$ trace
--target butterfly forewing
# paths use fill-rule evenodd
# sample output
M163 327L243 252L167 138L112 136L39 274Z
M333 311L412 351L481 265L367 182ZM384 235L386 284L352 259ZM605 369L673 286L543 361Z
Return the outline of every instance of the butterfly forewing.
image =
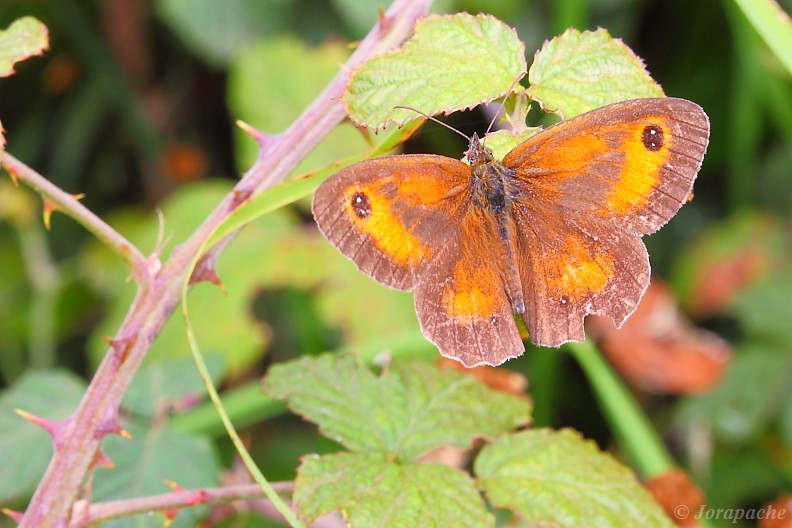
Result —
M654 232L667 222L690 197L694 181L703 159L708 144L709 124L707 116L699 106L687 100L672 98L630 100L600 108L554 126L534 136L511 151L503 160L504 165L517 169L517 178L524 183L528 200L536 203L534 207L557 211L572 223L603 219L628 232L643 234Z
M458 230L459 201L465 198L461 191L468 182L470 170L463 162L446 157L427 155L404 155L367 160L343 169L324 182L316 191L312 206L313 214L319 228L328 240L357 265L360 270L385 285L402 290L413 289L423 270L435 260L440 249Z

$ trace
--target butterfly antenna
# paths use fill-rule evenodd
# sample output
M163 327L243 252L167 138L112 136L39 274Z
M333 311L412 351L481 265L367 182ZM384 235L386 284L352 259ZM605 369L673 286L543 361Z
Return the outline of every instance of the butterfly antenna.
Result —
M469 142L471 141L471 138L455 128L435 118L434 117L414 108L407 106L398 105L393 107L396 108L409 110L414 112L432 121L437 123L450 130L458 134L464 138Z
M506 92L500 104L498 109L495 113L487 129L486 128L485 136L489 134L498 118L502 115L505 110L505 103L508 97L512 92L514 88L519 82L523 76L518 76L512 83L509 88Z

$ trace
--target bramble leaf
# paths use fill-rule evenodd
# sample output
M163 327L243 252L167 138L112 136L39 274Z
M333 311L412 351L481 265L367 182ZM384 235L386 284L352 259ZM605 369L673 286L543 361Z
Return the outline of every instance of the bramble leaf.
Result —
M567 119L596 108L624 100L645 97L663 97L663 91L646 70L642 61L619 39L613 39L605 29L581 32L570 28L563 34L548 41L536 55L528 75L530 85L528 89L529 96L540 103L545 110L559 113Z
M304 458L296 480L294 499L301 513L310 521L330 512L341 510L352 526L376 526L401 527L428 526L481 527L494 526L494 518L487 510L470 477L460 470L439 464L412 464L400 465L386 460L381 454L339 453L317 457Z
M33 17L24 17L15 21L5 30L0 32L0 77L6 77L14 73L14 64L33 55L41 55L49 46L47 27L39 21Z
M344 100L350 117L359 125L379 128L391 120L400 124L416 116L414 111L394 108L404 104L429 115L472 108L483 102L494 100L505 93L526 71L524 43L518 39L514 30L490 15L472 15L461 13L455 15L426 17L416 24L414 36L399 49L368 61L360 66L353 74L344 96Z
M472 377L458 372L438 369L427 363L395 363L389 366L388 372L378 376L366 367L359 365L353 356L324 355L317 357L305 357L293 362L274 366L264 380L263 390L273 397L289 400L290 409L318 425L324 434L353 451L383 455L403 461L411 461L436 448L446 445L466 447L477 437L491 437L529 422L530 405L528 401L493 390Z
M647 491L640 485L631 471L608 455L599 451L593 442L584 440L573 430L551 431L543 428L505 436L484 447L475 461L474 468L480 486L495 506L509 509L533 523L564 527L595 526L638 526L673 527L672 523Z

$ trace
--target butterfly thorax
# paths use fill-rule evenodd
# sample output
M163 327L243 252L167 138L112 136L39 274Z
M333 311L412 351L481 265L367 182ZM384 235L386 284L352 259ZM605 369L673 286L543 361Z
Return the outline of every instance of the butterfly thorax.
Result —
M507 208L512 200L515 190L512 183L515 177L514 170L495 160L490 149L481 144L478 137L475 133L470 142L469 149L466 153L471 169L470 191L474 205L496 216L507 214Z

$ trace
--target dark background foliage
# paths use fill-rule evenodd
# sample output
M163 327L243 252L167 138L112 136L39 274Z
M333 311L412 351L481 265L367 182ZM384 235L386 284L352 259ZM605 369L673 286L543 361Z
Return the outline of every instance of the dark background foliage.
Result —
M792 201L792 86L789 76L733 2L668 0L502 1L446 0L436 7L451 11L490 12L516 28L530 55L546 40L568 28L604 28L630 45L668 95L688 98L702 105L712 120L711 144L697 183L695 197L665 229L647 239L655 276L664 278L695 323L727 338L735 348L732 366L718 386L704 395L679 397L640 394L649 415L716 507L758 506L792 487L792 350L789 224ZM304 47L323 47L330 76L347 51L344 44L362 37L377 18L378 2L295 0L260 1L6 0L0 7L0 28L22 15L36 15L50 29L51 49L46 55L18 64L18 74L0 81L0 117L6 130L7 150L68 192L85 193L84 204L136 241L148 240L147 251L154 250L157 206L166 210L165 237L177 240L209 210L251 160L251 143L233 130L238 117L269 133L283 129L323 85L307 74L316 67ZM113 332L113 313L129 305L123 270L74 222L56 214L49 233L39 223L40 203L33 194L15 189L7 179L0 184L0 386L4 391L3 409L31 407L12 392L29 372L58 369L57 390L40 404L67 413L80 391L102 352L99 336ZM294 250L310 259L313 244L296 249L285 243L257 247L254 238L312 230L310 216L299 205L288 218L254 229L243 253L227 257L236 280L223 276L230 291L246 293L227 314L214 313L218 378L240 398L230 411L243 422L259 422L271 414L279 417L246 431L258 459L271 478L291 478L298 454L334 449L310 427L280 414L282 406L256 408L256 379L271 361L337 348L349 331L316 300L315 281L281 271L280 257L309 269L331 265L318 257L314 262L283 256ZM613 439L574 361L554 351L533 350L507 367L528 374L539 424L575 427L607 449ZM217 450L219 464L228 464L232 453L210 411L183 400L195 385L171 394L160 387L139 392L152 403L129 407L130 416L156 416L164 402L189 411L173 420ZM407 150L457 155L464 149L455 136L429 124L406 146ZM11 480L0 481L0 497L21 506L40 467L32 462ZM164 376L191 369L183 341L166 340L154 356L169 359ZM252 62L265 60L250 50L277 45L286 51L271 58L260 84L244 77ZM408 309L384 316L381 328L412 326L409 296L396 301ZM472 112L449 117L448 122L467 132L486 128L486 119ZM231 343L247 350L243 359L221 344L242 325L247 336ZM3 416L4 427L14 427L16 418ZM357 318L372 316L360 309Z

